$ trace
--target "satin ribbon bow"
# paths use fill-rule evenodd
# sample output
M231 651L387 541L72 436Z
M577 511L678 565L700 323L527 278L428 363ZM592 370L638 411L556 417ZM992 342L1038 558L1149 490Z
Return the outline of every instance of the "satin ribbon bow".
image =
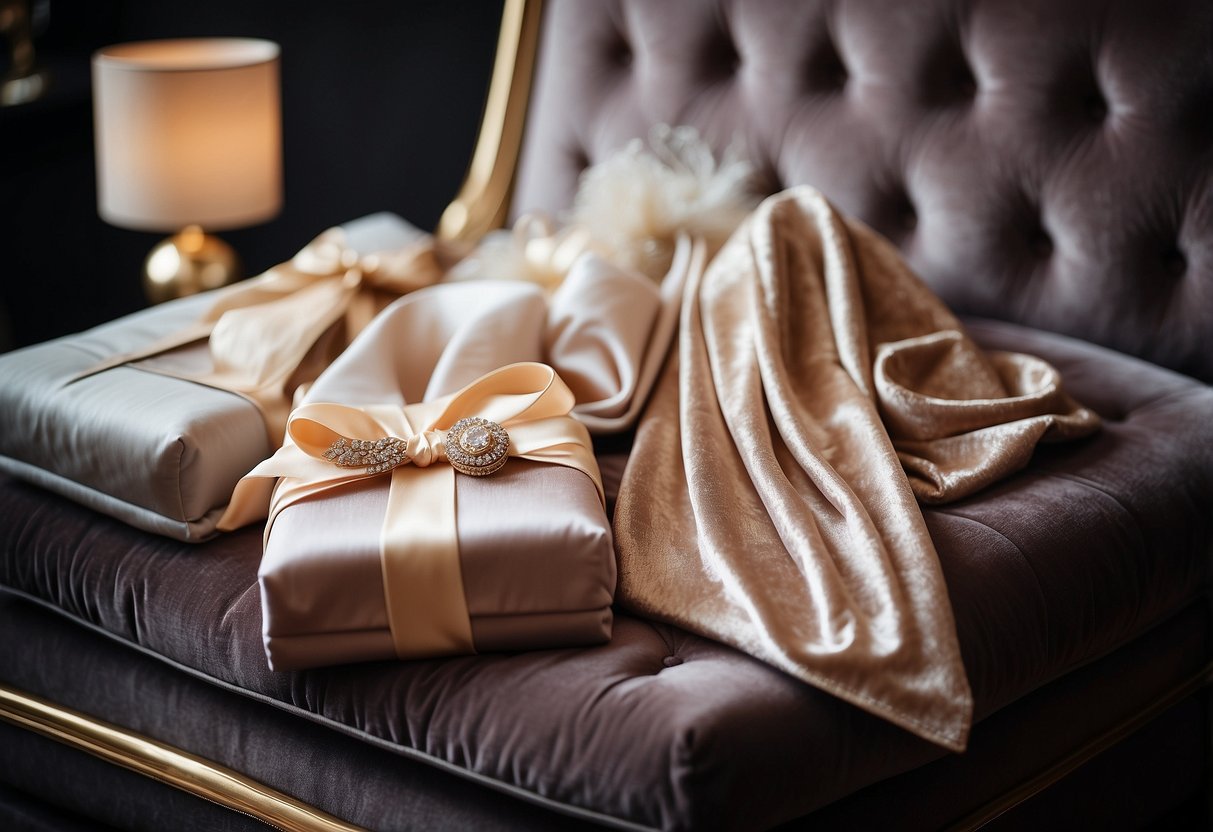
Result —
M478 417L498 423L509 433L509 457L561 465L582 471L593 480L602 501L603 487L587 429L568 415L574 404L573 394L551 367L536 363L520 363L494 370L452 395L419 404L357 407L328 403L305 404L293 411L288 422L286 445L242 479L218 527L229 530L269 515L264 534L268 540L275 518L282 510L304 499L339 490L344 485L373 476L391 477L388 504L380 539L384 590L389 624L398 657L409 658L475 652L462 582L456 523L456 471L446 462L445 433L461 419ZM405 463L380 473L337 466L324 454L338 439L372 442L387 438L405 442Z
M557 230L545 215L527 214L519 218L510 232L500 231L489 234L450 271L449 280L521 280L535 283L553 293L564 281L576 260L586 252L607 253L584 226L573 225Z
M591 234L586 228L574 225L557 232L548 218L538 215L527 214L517 221L512 232L512 242L522 254L528 277L548 289L555 289L566 277L577 259L586 252L599 251L601 247L596 245Z
M288 262L274 267L260 276L216 292L216 301L196 322L141 349L111 358L72 378L72 382L117 366L149 358L207 338L213 369L197 372L167 367L148 367L154 371L236 393L255 404L263 415L272 447L280 445L290 409L292 382L310 381L380 310L398 295L438 282L442 273L428 235L420 235L415 243L393 250L362 255L347 245L345 231L335 227L322 233ZM344 332L333 332L338 343L319 343L344 318ZM316 347L327 353L308 361Z

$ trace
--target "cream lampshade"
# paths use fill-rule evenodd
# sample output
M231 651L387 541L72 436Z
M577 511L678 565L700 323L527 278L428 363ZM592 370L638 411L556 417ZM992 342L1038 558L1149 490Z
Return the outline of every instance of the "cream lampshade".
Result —
M279 51L277 44L264 40L230 38L152 41L111 46L93 56L93 78L99 215L114 226L138 230L179 232L153 249L145 264L144 284L150 300L158 301L221 286L240 277L237 257L225 243L203 232L239 228L270 219L279 212L282 202Z

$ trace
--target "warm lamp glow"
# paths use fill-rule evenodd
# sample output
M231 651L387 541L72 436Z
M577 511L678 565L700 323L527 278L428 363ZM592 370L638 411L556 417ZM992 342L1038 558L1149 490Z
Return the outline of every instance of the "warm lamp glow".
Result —
M93 63L99 214L110 224L138 230L174 231L193 223L212 231L235 228L267 220L279 212L282 200L278 45L268 41L244 39L154 41L113 46L95 53Z
M147 297L155 302L220 287L241 277L239 260L227 244L203 231L237 228L270 219L280 211L282 201L279 78L279 47L272 42L252 39L196 39L132 43L104 48L93 56L93 78L99 215L118 227L151 231L181 231L156 247L145 261L143 280Z

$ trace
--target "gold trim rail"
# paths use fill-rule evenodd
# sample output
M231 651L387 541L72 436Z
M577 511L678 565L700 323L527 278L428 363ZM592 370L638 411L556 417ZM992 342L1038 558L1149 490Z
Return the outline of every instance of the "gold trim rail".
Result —
M495 61L479 134L467 175L458 194L445 210L438 225L437 236L445 240L474 242L490 230L501 227L507 216L510 195L521 146L539 35L541 10L540 0L506 0L499 35Z
M182 750L0 684L0 718L6 721L235 811L241 812L287 832L357 832L361 829L235 771Z

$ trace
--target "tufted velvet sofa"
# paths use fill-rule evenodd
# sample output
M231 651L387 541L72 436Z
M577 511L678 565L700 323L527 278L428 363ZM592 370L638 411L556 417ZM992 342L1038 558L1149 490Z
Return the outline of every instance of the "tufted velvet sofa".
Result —
M1106 0L852 0L844 4L784 0L547 0L516 170L506 130L496 147L513 195L489 215L567 207L581 169L656 123L694 124L719 147L740 140L771 190L807 182L893 240L984 346L1036 353L1058 366L1070 391L1106 421L1095 438L1039 451L1026 471L970 499L924 512L943 565L978 713L968 752L953 756L728 648L621 611L611 644L598 648L270 673L262 656L256 577L260 535L251 529L194 547L141 533L12 480L0 486L0 684L176 748L302 802L297 815L270 800L253 806L202 788L180 790L128 771L11 722L0 722L1 818L31 828L263 828L253 814L285 828L413 828L840 829L1037 828L1065 823L1108 829L1207 823L1210 774L1210 576L1213 559L1213 33L1213 6L1200 0L1154 5ZM629 445L625 436L597 448L609 489L617 488ZM529 78L525 59L515 66L515 86ZM467 236L461 213L444 230Z

